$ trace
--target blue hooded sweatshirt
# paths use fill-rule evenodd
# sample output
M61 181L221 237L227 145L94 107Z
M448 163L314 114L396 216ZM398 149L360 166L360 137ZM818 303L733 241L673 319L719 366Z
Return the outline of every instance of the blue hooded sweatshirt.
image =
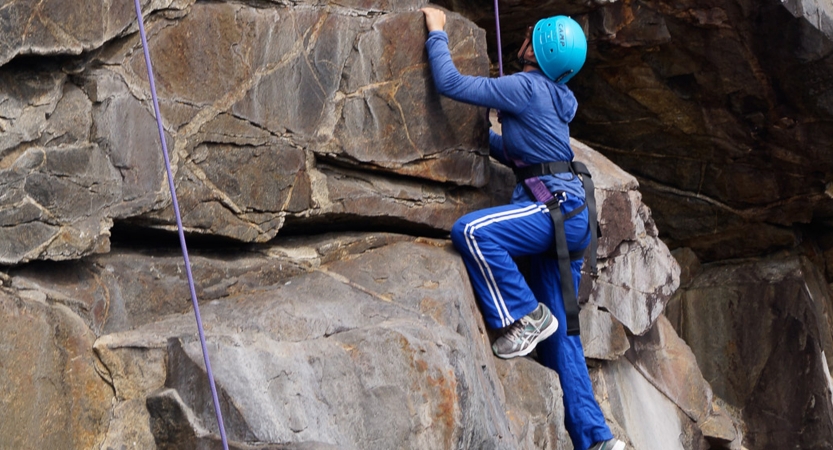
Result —
M448 35L443 31L431 31L426 42L426 47L434 81L439 93L458 101L499 110L502 114L502 136L490 130L490 154L503 163L511 166L514 161L532 164L554 161L572 161L574 155L569 143L569 123L576 115L577 101L567 85L555 83L538 70L497 78L467 76L461 75L454 65L448 47ZM584 201L585 195L580 179L568 173L540 177L550 192L563 191ZM513 194L512 203L523 201L533 201L519 182Z

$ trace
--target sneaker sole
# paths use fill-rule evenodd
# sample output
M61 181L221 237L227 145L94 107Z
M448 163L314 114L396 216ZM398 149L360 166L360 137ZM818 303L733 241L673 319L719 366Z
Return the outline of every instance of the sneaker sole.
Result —
M621 441L617 441L617 442L613 447L611 450L624 450L625 448L625 443Z
M520 350L516 352L505 354L499 354L493 350L493 353L501 359L509 359L522 356L525 356L532 352L538 343L548 338L558 330L558 321L553 315L553 320L549 327L545 328L533 342L525 349ZM614 449L615 450L624 450L622 449Z

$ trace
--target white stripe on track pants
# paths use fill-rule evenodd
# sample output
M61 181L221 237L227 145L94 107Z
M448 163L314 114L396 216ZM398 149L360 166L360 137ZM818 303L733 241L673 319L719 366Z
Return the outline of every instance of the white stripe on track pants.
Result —
M538 345L537 352L540 363L558 372L564 394L565 425L576 449L588 449L593 443L613 438L594 396L579 336L566 336L566 317L560 287L560 277L556 259L541 254L549 250L553 242L553 223L548 210L543 203L523 202L474 212L460 218L452 228L451 239L463 258L487 324L493 328L505 327L534 310L540 301L548 306L559 322L559 327L555 334ZM564 222L570 252L578 250L590 244L587 210ZM513 258L529 256L531 261L529 279L524 278ZM573 288L578 289L582 260L571 262ZM582 204L582 199L568 198L562 205L562 212L566 213Z

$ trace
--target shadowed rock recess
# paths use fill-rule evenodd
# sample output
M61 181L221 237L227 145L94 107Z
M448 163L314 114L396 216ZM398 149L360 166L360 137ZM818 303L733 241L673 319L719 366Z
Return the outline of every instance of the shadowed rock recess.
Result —
M441 98L433 87L424 49L422 0L250 1L143 0L142 5L183 223L192 246L191 262L230 448L238 449L573 449L566 432L558 375L529 358L496 360L462 262L446 237L456 218L470 211L506 202L514 182L512 172L488 159L488 111ZM581 104L572 148L594 175L600 220L599 277L584 276L580 289L582 337L596 395L615 434L635 450L825 448L833 428L828 357L833 353L824 263L833 259L833 236L816 226L828 221L829 109L829 7L807 2L714 4L705 9L661 2L514 2L505 8L508 39L516 38L533 14L575 13L592 34L589 64L574 86ZM26 449L222 449L181 256L133 4L106 0L9 0L0 5L0 335L0 447ZM489 76L489 2L451 1L447 27L454 61L465 74ZM800 238L813 244L774 257L768 253ZM802 45L791 53L765 30L778 24L782 41Z

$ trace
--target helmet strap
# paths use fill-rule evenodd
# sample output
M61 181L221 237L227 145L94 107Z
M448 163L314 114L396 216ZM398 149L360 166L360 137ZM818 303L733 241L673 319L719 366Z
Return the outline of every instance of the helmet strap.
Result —
M556 83L561 82L562 79L571 74L574 73L574 70L569 70L558 77L555 81Z
M537 62L526 59L522 57L517 59L519 60L518 61L522 66L529 65L533 66L540 69L540 65Z
M536 61L532 61L527 59L522 56L518 56L518 62L523 66L530 65L539 69L541 69L539 65ZM529 45L529 43L527 40L526 45L524 45L520 52L520 55L524 55Z

